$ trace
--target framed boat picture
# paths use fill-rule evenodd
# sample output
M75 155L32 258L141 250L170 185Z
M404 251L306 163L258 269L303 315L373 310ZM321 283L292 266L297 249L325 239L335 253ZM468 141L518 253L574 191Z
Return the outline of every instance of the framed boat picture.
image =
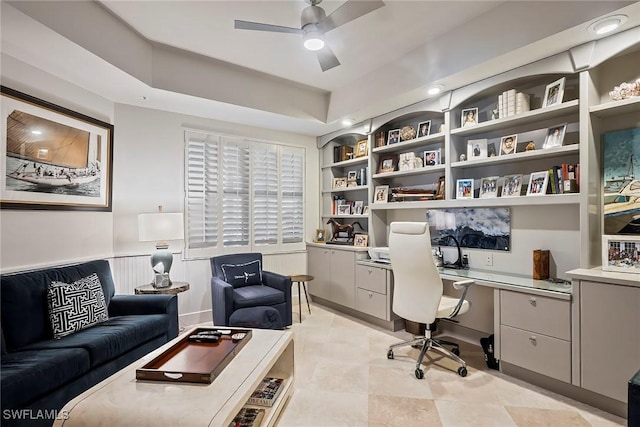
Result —
M112 187L113 125L3 86L1 86L1 109L2 113L0 133L1 148L0 153L1 183L2 195L0 201L0 209L45 209L111 211Z

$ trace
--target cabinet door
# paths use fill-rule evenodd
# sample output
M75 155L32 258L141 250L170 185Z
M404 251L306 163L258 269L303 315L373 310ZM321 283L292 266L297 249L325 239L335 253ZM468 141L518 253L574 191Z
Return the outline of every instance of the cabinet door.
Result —
M640 350L640 288L629 287L585 281L581 281L580 290L581 372L581 387L623 402L627 402L627 383L639 368Z
M350 251L330 250L331 255L330 257L331 261L330 276L331 300L336 303L351 308L355 308L355 253Z
M325 299L330 299L330 252L328 248L308 247L308 251L307 260L308 266L307 270L310 275L314 276L314 280L308 283L309 293L312 295Z

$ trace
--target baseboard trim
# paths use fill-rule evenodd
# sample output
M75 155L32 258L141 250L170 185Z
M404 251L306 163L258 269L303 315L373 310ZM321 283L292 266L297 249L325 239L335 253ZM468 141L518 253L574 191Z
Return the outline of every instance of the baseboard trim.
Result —
M578 401L600 409L607 412L626 419L628 415L627 412L627 404L573 385L536 373L501 360L500 363L500 370L505 374L519 379Z
M348 307L343 306L316 296L313 296L312 301L316 304L322 305L336 311L364 321L379 327L393 332L404 329L405 326L404 319L396 318L390 321L387 321L367 314Z
M209 323L213 324L212 310L203 310L203 311L187 313L179 315L179 324L181 328L184 328L204 323Z

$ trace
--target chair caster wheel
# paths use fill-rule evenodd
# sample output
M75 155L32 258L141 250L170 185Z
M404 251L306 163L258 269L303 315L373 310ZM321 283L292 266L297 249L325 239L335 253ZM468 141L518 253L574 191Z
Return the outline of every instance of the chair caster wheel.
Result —
M387 358L391 360L395 359L394 358L394 354L392 349L389 349L387 353Z
M424 377L424 371L422 369L418 368L415 371L415 375L417 379L423 379Z
M466 377L467 375L467 371L466 367L459 367L457 371L458 375L462 377Z
M458 347L454 347L451 352L455 355L458 356L460 356L460 351Z

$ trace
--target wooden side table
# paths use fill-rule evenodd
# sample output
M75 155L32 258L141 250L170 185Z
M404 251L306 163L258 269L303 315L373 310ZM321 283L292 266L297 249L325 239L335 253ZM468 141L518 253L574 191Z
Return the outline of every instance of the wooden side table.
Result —
M189 290L190 286L188 282L177 282L173 281L171 286L164 288L157 288L150 284L142 285L135 288L135 294L177 294Z
M311 314L308 296L306 288L306 282L310 281L314 279L314 277L310 275L291 275L290 278L292 282L297 282L298 289L299 303L299 321L301 324L302 318L302 313L301 315L302 310L301 299L300 285L302 284L305 294L308 309L310 314Z

